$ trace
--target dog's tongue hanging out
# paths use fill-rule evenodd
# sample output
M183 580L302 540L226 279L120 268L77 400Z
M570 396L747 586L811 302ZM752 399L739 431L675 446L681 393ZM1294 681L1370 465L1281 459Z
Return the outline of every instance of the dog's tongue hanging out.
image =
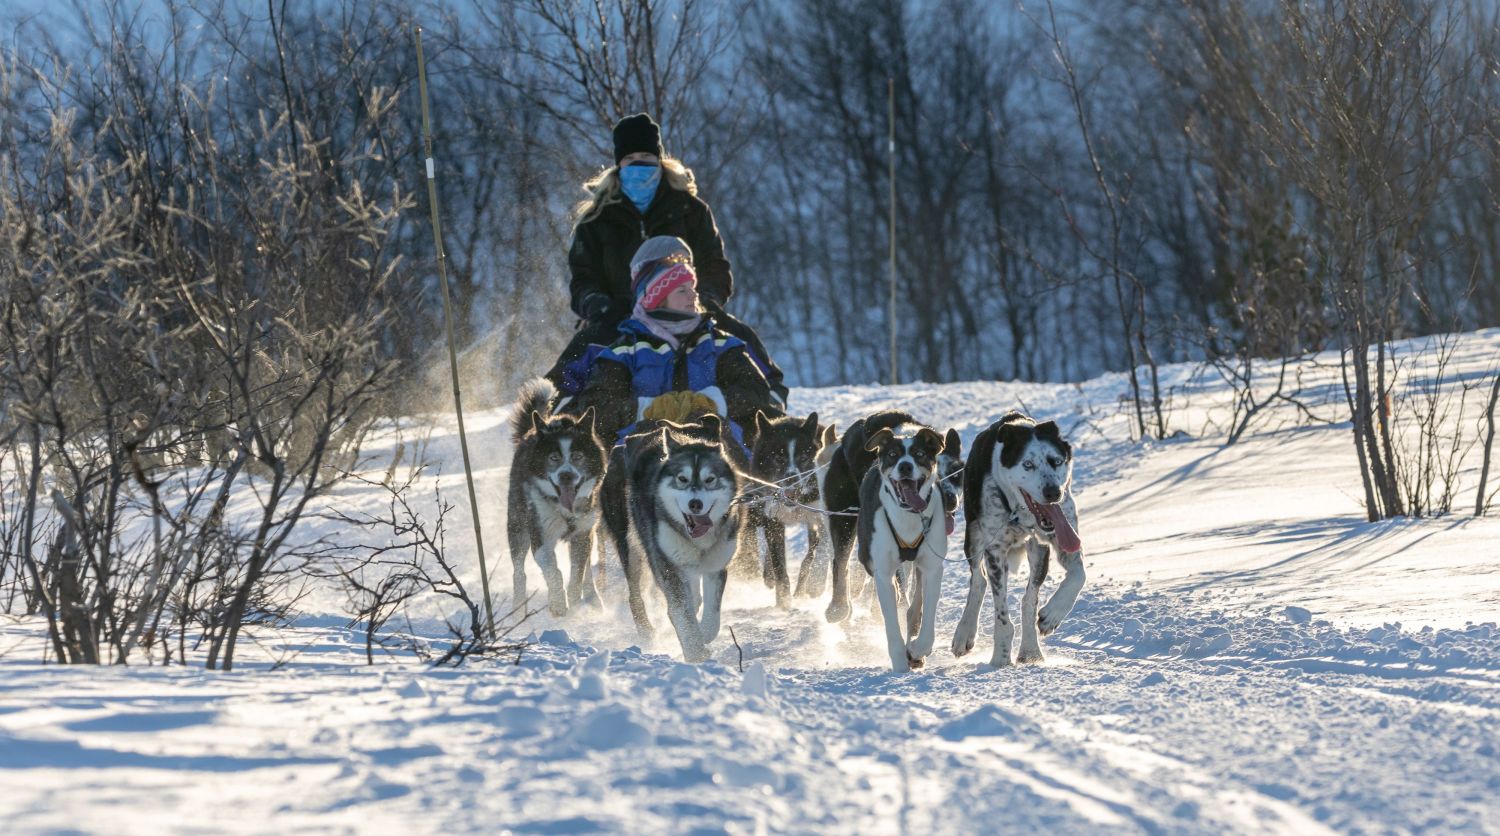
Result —
M902 480L894 480L893 484L900 501L913 510L919 513L926 510L927 502L919 496L919 483L913 479L904 479Z
M705 535L712 527L713 523L711 517L707 515L702 515L684 514L685 520L690 536L696 539Z
M577 484L559 485L557 489L559 502L567 511L572 511L576 501L578 488Z
M1041 510L1053 527L1058 547L1064 552L1076 552L1082 549L1081 539L1066 518L1061 505L1053 504L1045 504L1040 506Z

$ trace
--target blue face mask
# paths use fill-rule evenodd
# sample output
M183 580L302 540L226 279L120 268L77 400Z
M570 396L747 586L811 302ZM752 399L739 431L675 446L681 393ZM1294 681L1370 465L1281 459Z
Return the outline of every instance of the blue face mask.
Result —
M645 212L651 203L659 185L661 173L660 167L656 165L633 164L620 169L619 175L622 191L641 213Z

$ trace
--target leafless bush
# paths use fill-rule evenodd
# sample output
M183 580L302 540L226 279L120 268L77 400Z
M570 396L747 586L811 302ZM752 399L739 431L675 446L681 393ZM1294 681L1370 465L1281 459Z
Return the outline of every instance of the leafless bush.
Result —
M317 571L337 578L346 593L351 624L364 625L367 663L372 663L375 644L385 645L391 638L377 635L384 625L414 602L428 595L459 609L462 617L445 619L450 638L445 647L433 648L428 642L407 636L399 640L436 665L459 664L474 655L518 656L526 644L509 637L538 610L527 609L530 600L518 602L515 608L501 617L492 636L487 628L483 603L471 594L446 547L446 518L452 507L435 486L433 497L436 514L425 520L411 502L410 496L417 472L402 484L391 485L357 476L352 477L368 487L380 487L386 490L387 506L382 513L349 514L335 509L328 512L329 518L376 536L377 542L342 549L328 557Z

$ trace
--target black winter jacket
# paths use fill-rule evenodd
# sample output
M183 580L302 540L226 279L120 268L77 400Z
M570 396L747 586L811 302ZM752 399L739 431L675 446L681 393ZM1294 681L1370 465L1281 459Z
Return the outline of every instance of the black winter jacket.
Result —
M692 250L699 294L711 309L721 308L734 291L731 270L711 210L702 199L674 189L663 182L644 216L625 198L604 208L599 215L576 227L569 253L571 308L582 319L590 296L601 293L610 299L610 310L602 321L615 322L629 318L632 308L630 262L641 243L649 237L668 234L682 239Z

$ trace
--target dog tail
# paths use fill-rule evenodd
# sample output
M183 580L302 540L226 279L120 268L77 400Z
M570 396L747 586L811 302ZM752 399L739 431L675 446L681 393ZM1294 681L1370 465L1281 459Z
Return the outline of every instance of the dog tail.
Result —
M558 394L554 384L545 378L536 378L523 385L520 396L511 416L512 441L519 443L532 426L531 414L536 413L544 421L550 418L552 413L552 405Z

